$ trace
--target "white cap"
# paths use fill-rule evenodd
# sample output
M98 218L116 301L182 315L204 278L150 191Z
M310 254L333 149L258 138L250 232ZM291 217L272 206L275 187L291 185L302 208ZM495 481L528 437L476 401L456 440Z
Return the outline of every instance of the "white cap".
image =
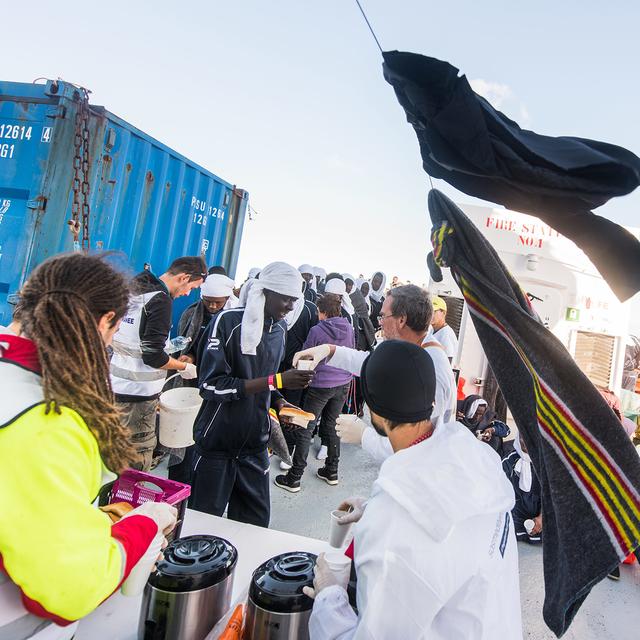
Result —
M201 297L229 297L233 292L235 284L231 278L221 274L210 274L200 288Z
M309 264L303 264L298 267L298 271L302 274L306 274L307 273L313 275L314 275L314 267Z
M325 289L325 293L335 294L341 296L343 296L346 292L346 287L345 282L337 278L333 278L326 282Z

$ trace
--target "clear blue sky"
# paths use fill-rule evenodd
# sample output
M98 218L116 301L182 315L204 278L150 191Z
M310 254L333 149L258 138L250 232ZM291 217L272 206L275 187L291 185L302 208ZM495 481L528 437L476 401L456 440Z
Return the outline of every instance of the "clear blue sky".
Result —
M60 77L92 89L92 99L228 180L250 191L257 218L246 224L238 276L243 278L248 268L279 259L368 275L378 267L420 283L425 281L428 226L426 208L427 178L422 171L416 139L381 72L381 58L352 0L232 0L93 2L6 2L2 9L1 79L28 82L39 76ZM512 118L536 131L552 135L577 135L616 143L640 154L640 101L638 32L640 3L632 0L610 2L541 0L531 3L496 1L362 0L384 48L414 51L445 59L458 67ZM640 192L607 204L597 212L627 225L640 226ZM460 203L473 199L444 187Z

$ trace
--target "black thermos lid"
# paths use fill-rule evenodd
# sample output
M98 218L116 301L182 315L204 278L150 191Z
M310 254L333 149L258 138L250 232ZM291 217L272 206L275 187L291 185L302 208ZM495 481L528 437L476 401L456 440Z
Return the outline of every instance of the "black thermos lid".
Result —
M237 562L238 553L235 547L225 539L209 535L193 535L175 540L168 545L164 552L164 559L158 562L156 571L151 574L149 584L159 590L174 592L194 591L214 585L222 581L231 574Z
M249 591L249 598L258 606L266 610L279 613L293 613L310 610L313 606L313 600L301 592L304 586L313 586L314 571L317 555L307 552L289 552L272 558L258 567L253 574Z

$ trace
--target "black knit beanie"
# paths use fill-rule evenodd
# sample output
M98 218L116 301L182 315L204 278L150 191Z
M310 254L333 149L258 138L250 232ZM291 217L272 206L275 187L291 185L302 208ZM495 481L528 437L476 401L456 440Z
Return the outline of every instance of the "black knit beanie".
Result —
M371 410L383 418L400 423L414 423L430 419L435 398L435 370L430 356L421 348L409 342L397 340L389 340L383 342L364 362L361 372L361 383L364 399Z

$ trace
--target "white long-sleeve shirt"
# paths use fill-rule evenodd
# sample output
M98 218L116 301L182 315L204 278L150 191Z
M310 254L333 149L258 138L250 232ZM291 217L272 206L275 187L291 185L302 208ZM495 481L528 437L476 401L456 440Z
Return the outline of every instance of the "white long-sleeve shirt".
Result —
M459 423L448 423L436 428L432 437L422 443L396 453L383 464L362 518L354 530L358 617L349 605L346 592L339 586L327 587L316 597L309 627L311 640L496 640L516 640L522 637L516 541L510 513L514 503L513 489L502 471L499 458Z
M455 420L456 412L456 385L450 363L444 350L440 346L425 346L425 350L433 360L436 378L436 387L435 400L431 420L435 425L441 422L446 423ZM366 407L363 419L367 427L363 433L362 448L379 463L383 462L394 453L388 438L379 435L371 425L370 415ZM329 362L333 366L347 371L360 377L362 366L369 353L348 348L338 346Z

